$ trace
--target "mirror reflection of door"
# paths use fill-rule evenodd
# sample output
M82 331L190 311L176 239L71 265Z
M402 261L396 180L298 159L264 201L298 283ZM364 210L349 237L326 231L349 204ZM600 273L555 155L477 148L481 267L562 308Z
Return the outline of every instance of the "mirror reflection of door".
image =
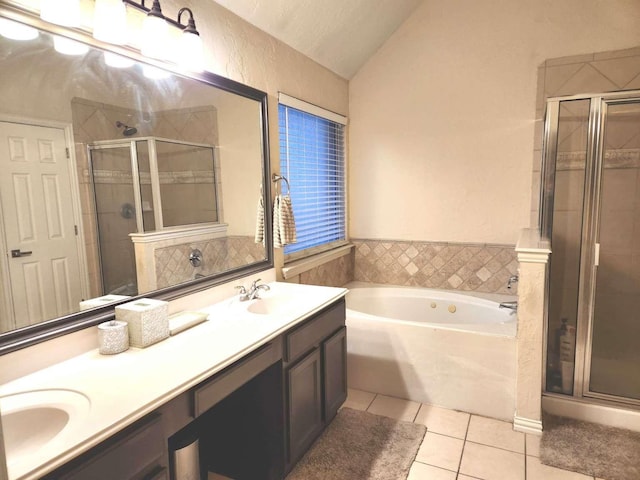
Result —
M64 129L1 121L0 126L0 188L4 236L3 275L9 277L10 282L3 282L6 306L1 323L3 331L29 325L77 311L79 302L82 298L82 280L84 276L81 270L78 229L75 219L69 170L70 166Z

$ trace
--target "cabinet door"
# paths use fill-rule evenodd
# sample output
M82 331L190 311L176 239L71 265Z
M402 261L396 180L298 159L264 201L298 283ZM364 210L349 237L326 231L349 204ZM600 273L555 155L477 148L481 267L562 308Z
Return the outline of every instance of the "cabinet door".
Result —
M325 415L326 423L330 422L346 399L347 393L347 373L346 357L347 353L346 344L346 327L344 327L323 343L324 375Z
M294 463L305 452L323 428L322 407L321 362L321 357L319 349L315 349L308 355L289 369L287 374L289 422L289 462Z

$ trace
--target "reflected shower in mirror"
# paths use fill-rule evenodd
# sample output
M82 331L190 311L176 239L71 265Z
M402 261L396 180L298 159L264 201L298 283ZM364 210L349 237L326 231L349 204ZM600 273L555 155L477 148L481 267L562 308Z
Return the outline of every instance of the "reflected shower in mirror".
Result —
M211 278L253 265L263 265L270 258L263 244L254 242L256 208L265 176L263 99L250 88L233 92L235 82L226 81L224 90L204 81L178 75L136 62L117 62L95 47L80 55L62 55L53 48L54 35L41 31L35 40L19 41L0 36L0 153L1 244L7 254L0 257L0 271L3 300L0 315L0 334L139 294L145 294L205 277ZM202 253L202 261L195 267L188 257L196 249Z

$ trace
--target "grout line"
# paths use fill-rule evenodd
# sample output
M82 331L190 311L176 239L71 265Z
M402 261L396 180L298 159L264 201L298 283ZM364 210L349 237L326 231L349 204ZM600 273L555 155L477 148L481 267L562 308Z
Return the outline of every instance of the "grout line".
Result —
M421 403L419 403L419 406L411 422L414 423L415 423L415 419L416 420L421 409L423 404ZM425 427L426 429L426 426Z
M463 445L458 465L456 478L460 475L460 471L463 457L467 440L468 433L470 425L470 423L472 415L469 415L467 426L464 437L463 441Z
M376 393L373 398L369 403L365 410L367 412L377 397L379 395Z
M465 440L465 442L473 443L475 444L497 449L508 452L520 455L526 455L522 453L512 450L505 448L478 442L477 441Z

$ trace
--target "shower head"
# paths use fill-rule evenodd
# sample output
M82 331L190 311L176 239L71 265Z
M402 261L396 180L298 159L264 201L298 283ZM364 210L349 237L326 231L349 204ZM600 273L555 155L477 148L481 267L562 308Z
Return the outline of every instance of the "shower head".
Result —
M123 134L125 136L131 136L137 133L137 129L134 127L130 127L119 121L116 122L116 128L120 128L124 127Z

